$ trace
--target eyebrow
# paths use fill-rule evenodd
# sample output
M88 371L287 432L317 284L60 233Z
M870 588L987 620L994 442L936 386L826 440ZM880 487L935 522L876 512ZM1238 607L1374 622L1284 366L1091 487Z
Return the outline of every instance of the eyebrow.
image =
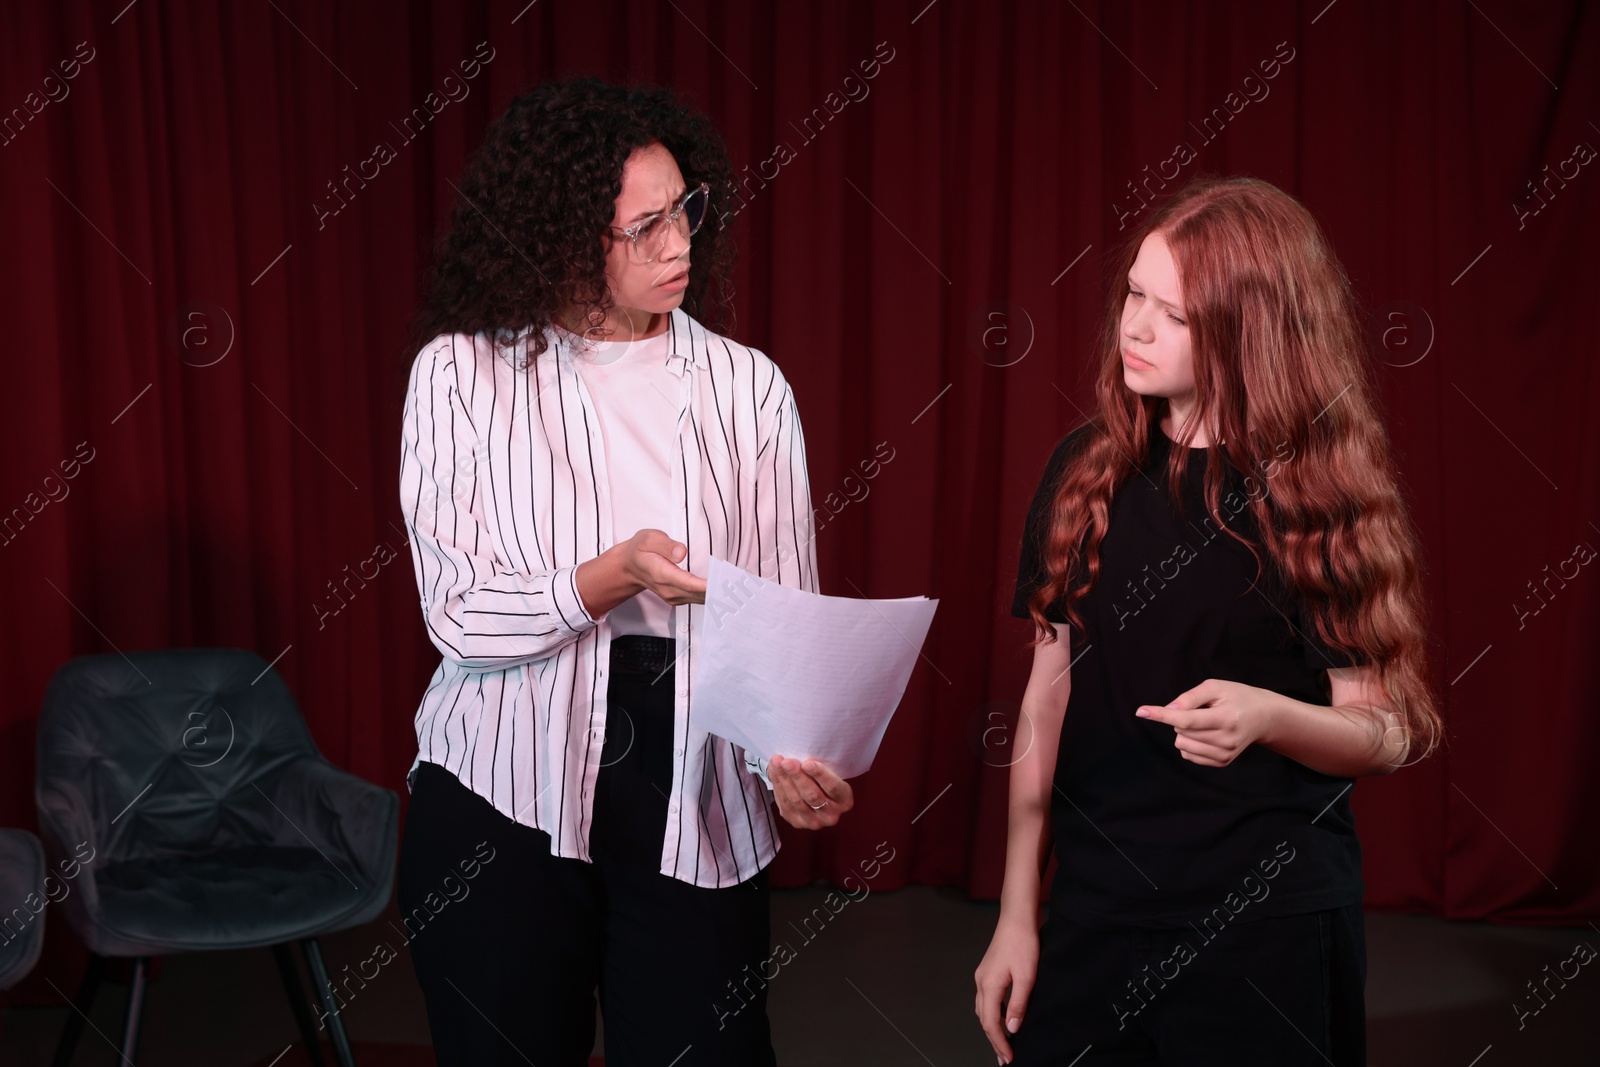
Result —
M1128 275L1128 282L1144 291L1145 295L1151 296L1158 304L1175 311L1182 312L1183 310L1180 306L1167 301L1156 295L1149 292L1148 288L1137 282L1130 271Z
M684 189L675 196L670 198L666 207L652 209L641 212L628 221L629 226L643 219L655 214L663 214L671 209L671 206L681 199L684 193L688 190Z

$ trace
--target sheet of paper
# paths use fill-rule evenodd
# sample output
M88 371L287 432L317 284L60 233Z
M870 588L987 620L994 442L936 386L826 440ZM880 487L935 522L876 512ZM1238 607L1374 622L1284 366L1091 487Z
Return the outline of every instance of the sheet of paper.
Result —
M902 698L939 601L920 596L882 600L826 596L771 582L714 556L710 558L701 631L695 636L694 719L699 726L744 748L764 768L773 755L824 760L842 777L854 777L869 769L889 721Z

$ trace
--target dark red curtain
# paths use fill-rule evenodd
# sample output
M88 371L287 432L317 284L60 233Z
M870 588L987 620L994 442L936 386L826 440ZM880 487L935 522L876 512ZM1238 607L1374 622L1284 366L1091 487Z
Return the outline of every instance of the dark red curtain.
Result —
M1026 677L1028 624L1008 616L1022 517L1050 447L1089 404L1088 344L1104 298L1104 256L1151 197L1198 173L1258 175L1293 191L1317 214L1370 309L1378 376L1424 546L1450 745L1431 761L1356 788L1370 907L1530 923L1574 922L1600 912L1596 743L1600 730L1600 566L1580 562L1600 544L1599 272L1600 14L1581 3L1328 3L727 2L209 3L105 2L0 5L0 282L10 352L0 502L1 653L10 696L0 714L0 824L33 827L33 738L40 698L52 671L73 654L195 644L255 648L287 678L329 759L404 795L415 707L438 655L424 637L397 501L402 338L428 243L449 212L461 163L512 95L535 80L583 72L667 83L710 114L725 135L746 191L733 219L741 249L735 335L773 355L794 385L806 433L826 593L886 597L928 593L942 602L919 667L851 815L834 832L787 835L775 883L841 877L891 843L877 888L924 882L995 897L1003 868L1006 773L983 731L1015 711Z

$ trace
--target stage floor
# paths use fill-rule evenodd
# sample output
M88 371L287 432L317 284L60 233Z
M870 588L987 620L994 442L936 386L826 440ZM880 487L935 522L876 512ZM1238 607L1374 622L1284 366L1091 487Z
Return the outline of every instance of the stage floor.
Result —
M919 1067L985 1063L991 1053L971 1014L974 969L993 929L998 905L972 903L956 892L918 887L869 895L842 908L826 926L801 929L801 920L822 903L825 886L774 892L773 935L796 951L770 982L770 1017L782 1067ZM1600 977L1584 967L1562 987L1551 981L1539 1014L1519 1015L1513 1006L1537 1007L1526 986L1556 972L1581 940L1600 947L1600 931L1591 927L1534 929L1451 923L1432 917L1368 914L1369 1063L1376 1067L1453 1067L1600 1062ZM148 993L139 1066L237 1064L282 1067L307 1063L297 1037L269 950L168 957ZM422 1067L432 1064L424 1006L408 957L403 951L344 1010L361 1067ZM13 1067L47 1065L69 1007L9 1009L0 1014L0 1063ZM389 928L391 916L324 941L330 971L367 956ZM104 1035L118 1034L126 986L108 981L92 1016ZM109 1042L89 1029L74 1064L85 1067L119 1062Z

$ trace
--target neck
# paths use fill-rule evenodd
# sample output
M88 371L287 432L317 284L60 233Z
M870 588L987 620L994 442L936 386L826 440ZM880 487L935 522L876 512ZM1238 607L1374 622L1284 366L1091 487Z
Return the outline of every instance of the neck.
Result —
M1180 434L1194 417L1192 405L1177 403L1169 399L1167 410L1162 419L1162 427L1167 436L1176 442ZM1189 447L1202 448L1210 447L1214 436L1202 421L1196 425L1193 439L1188 442Z
M556 322L569 332L593 341L641 340L657 336L667 331L671 312L653 312L617 305L609 309L603 325L590 324L577 308L570 307L556 316Z

